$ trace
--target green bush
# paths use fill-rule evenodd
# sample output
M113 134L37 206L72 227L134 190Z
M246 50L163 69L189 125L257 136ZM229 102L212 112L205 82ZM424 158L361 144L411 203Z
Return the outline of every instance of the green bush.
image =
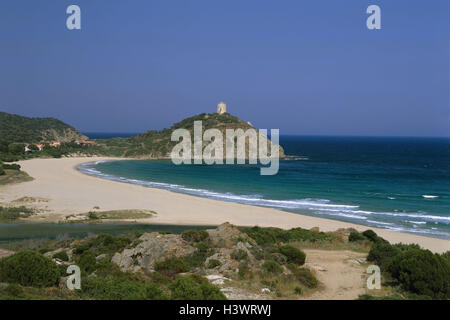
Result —
M66 262L69 261L69 258L66 252L67 251L62 251L55 253L53 256L53 258L56 258Z
M209 236L208 232L204 230L187 230L182 233L182 237L185 241L192 242L196 242L205 241Z
M7 174L6 173L4 170L2 165L0 165L0 176Z
M448 251L444 253L443 252L442 257L448 261L450 264L450 251Z
M160 272L164 274L173 275L179 273L186 272L190 271L191 268L189 264L184 258L180 257L173 257L175 258L171 258L161 261L155 263L155 270Z
M294 289L294 293L298 295L301 295L303 292L303 290L300 286L296 286Z
M400 283L404 289L420 295L426 295L434 298L443 299L450 299L450 266L449 262L438 254L433 254L430 250L412 249L400 253L394 257L388 267L388 270L394 279Z
M290 245L284 245L279 247L279 248L280 253L286 256L288 264L289 263L294 263L298 265L302 265L304 264L306 259L306 255L304 252L297 248Z
M231 258L236 260L239 261L247 258L248 256L248 255L246 251L242 249L234 249L231 254Z
M278 263L272 260L269 260L265 261L262 267L265 272L275 274L279 274L283 272L283 267Z
M80 269L88 274L92 273L96 268L96 263L97 263L95 254L89 251L86 251L81 254L77 260L77 264L80 268Z
M83 252L88 250L93 252L96 256L102 254L113 254L116 252L122 251L125 248L132 242L130 238L119 236L113 236L109 234L101 234L96 237L88 240L78 245L74 249L74 254L82 254Z
M3 164L2 166L6 171L6 169L20 171L21 166L17 164Z
M392 245L388 242L381 238L379 238L374 244L368 254L367 260L373 262L380 267L381 271L386 271L389 264L395 256L401 252L416 249L420 249L419 245L413 244L396 244Z
M289 268L297 281L310 288L315 288L317 287L319 282L315 276L309 269L305 268L299 268L295 265L290 265Z
M222 264L219 260L215 259L210 259L208 262L208 266L207 264L208 269L212 269L222 265Z
M161 290L151 283L147 283L131 280L125 277L107 278L98 278L87 278L83 280L82 289L82 294L96 299L105 300L160 300L169 298Z
M226 298L223 294L218 287L211 285L207 280L202 277L197 275L191 276L185 276L176 278L169 286L171 290L171 299L178 300L226 300Z
M277 228L261 228L256 226L254 227L239 227L240 230L245 233L257 242L257 244L264 246L281 242L300 241L307 241L311 242L324 241L329 241L334 239L334 236L326 234L322 232L313 231L300 228L294 228L289 230L285 230Z
M365 238L361 233L354 231L352 231L349 236L348 240L351 242L361 241L366 240L366 236Z
M60 275L57 265L50 259L35 251L25 250L0 260L0 282L15 283L25 286L44 287L56 286L59 283Z
M17 284L10 284L4 289L5 293L9 296L18 297L23 296L25 292L21 286Z
M379 238L377 234L372 230L369 229L369 230L364 231L362 234L364 237L373 242L375 242L379 240Z

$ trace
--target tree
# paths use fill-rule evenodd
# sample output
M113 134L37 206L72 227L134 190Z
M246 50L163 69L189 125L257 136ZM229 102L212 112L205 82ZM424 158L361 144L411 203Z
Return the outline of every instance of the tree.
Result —
M9 153L15 154L16 155L20 155L25 153L25 148L23 144L15 143L8 145L8 149Z

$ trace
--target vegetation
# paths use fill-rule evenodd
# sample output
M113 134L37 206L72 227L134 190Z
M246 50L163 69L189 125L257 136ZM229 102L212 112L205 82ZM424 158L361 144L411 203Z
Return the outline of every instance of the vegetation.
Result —
M247 258L248 256L247 252L245 250L241 249L235 249L231 254L231 258L239 261Z
M279 274L283 272L283 267L279 264L276 262L272 260L266 260L262 266L264 271L270 273Z
M83 139L86 138L72 127L59 120L52 118L33 118L25 117L13 114L9 114L4 112L0 112L0 137L5 141L17 143L25 142L34 143L42 141L59 141L61 137L65 137L69 136L75 138ZM5 147L4 143L0 145L0 151L4 151Z
M56 253L53 256L53 258L59 259L63 261L69 261L69 258L66 252L67 251L60 251Z
M16 220L20 218L23 218L31 216L34 212L34 210L23 206L17 207L4 207L0 206L0 221L11 221Z
M172 292L170 297L175 300L226 300L226 298L219 288L210 284L209 284L208 280L198 275L191 275L189 276L177 277L169 286Z
M413 249L401 252L393 258L388 267L388 271L402 286L406 290L420 295L424 295L439 299L450 299L450 265L448 261L438 254L434 254L428 250L418 249Z
M176 274L190 271L191 268L189 264L184 258L180 257L174 257L158 262L156 262L155 266L155 270L169 276L173 276Z
M285 243L295 241L319 242L324 241L330 241L334 239L334 236L326 233L313 231L300 228L294 228L289 230L285 230L277 228L244 227L239 227L240 230L245 233L256 241L258 245L266 246L272 244L280 243L281 242Z
M209 236L208 232L204 230L187 230L182 233L182 238L187 241L190 242L201 242L207 240Z
M366 240L366 237L360 233L355 231L352 231L349 236L349 239L347 239L351 242L360 241Z
M279 247L280 253L286 256L288 264L289 263L293 263L297 265L302 265L305 263L306 255L304 252L297 248L290 245L284 245Z
M222 264L219 260L215 259L210 259L208 262L207 268L210 269L212 269L222 265Z
M416 294L423 298L448 299L450 296L450 263L446 253L440 255L431 253L429 250L425 250L416 244L397 244L391 245L389 242L378 236L373 231L364 235L374 241L374 243L368 255L367 260L373 262L379 266L381 271L396 281L409 294Z
M0 282L4 282L23 285L24 286L47 287L58 285L60 274L57 265L50 259L35 251L25 250L0 260Z

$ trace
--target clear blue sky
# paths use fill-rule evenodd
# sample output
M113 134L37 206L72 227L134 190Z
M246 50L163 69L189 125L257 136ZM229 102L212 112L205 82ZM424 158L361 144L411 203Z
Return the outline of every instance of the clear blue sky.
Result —
M229 112L261 128L279 128L282 134L446 136L450 136L450 0L419 1L409 0L368 1L358 0L295 0L291 1L281 0L157 0L110 1L104 0L2 0L0 4L0 110L28 116L52 116L67 122L83 131L137 132L168 127L174 122L201 112L213 112L221 99L227 103ZM66 7L71 4L80 5L82 12L82 31L66 30ZM366 28L366 7L371 4L380 5L382 12L382 30L371 31Z

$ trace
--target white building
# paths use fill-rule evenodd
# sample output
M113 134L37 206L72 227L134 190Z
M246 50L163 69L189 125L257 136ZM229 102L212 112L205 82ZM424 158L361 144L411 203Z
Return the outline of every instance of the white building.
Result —
M223 114L227 112L226 108L226 104L224 102L220 102L217 106L217 113L219 114Z

